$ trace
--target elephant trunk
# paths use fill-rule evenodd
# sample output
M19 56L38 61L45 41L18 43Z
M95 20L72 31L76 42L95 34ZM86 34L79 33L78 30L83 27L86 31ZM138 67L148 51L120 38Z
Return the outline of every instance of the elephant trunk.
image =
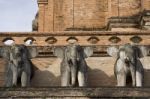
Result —
M76 85L77 73L77 61L76 60L72 60L71 73L71 85L74 86Z
M17 82L18 74L17 67L13 65L12 67L13 75L13 80L12 83L13 81L13 86L17 86Z

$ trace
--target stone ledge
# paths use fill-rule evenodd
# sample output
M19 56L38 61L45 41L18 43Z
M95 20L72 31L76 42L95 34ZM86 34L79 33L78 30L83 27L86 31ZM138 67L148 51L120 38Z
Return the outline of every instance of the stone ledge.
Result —
M138 30L139 26L138 17L137 16L135 17L113 17L109 18L109 20L107 26L107 30L112 30L112 28L137 28Z
M95 36L93 35L102 36L100 35L105 36L120 35L150 35L150 31L144 30L136 30L138 31L130 32L123 32L117 31L119 32L105 31L65 31L57 32L59 31L55 32L0 32L1 37L5 37L8 36L6 37L14 36L18 37L19 35L19 37L28 36L38 36L36 37L43 36Z
M150 97L150 88L132 88L114 87L110 87L112 88L107 87L89 88L65 88L61 87L51 88L41 88L37 87L39 88L0 88L0 98L13 97L17 98L22 97L26 97L30 98L41 97L41 98L48 97L66 97L76 97L95 98L101 97L105 98L109 98L114 97L112 98L128 97L128 98L135 97L133 98L140 97L144 97L142 98Z
M38 4L48 4L48 0L38 0L38 2L37 0Z
M26 44L24 43L28 40L32 40L32 44L27 46L34 46L38 47L40 54L40 56L48 57L52 55L52 51L53 47L60 46L64 46L68 44L68 39L75 38L81 46L93 46L94 48L94 55L105 56L107 56L106 52L106 48L111 45L121 45L127 43L136 43L139 45L150 45L150 40L149 42L150 35L150 31L143 31L125 32L119 32L101 31L64 31L60 32L50 32L46 33L38 32L0 32L0 46L3 46L5 41L9 40L13 40L16 44Z

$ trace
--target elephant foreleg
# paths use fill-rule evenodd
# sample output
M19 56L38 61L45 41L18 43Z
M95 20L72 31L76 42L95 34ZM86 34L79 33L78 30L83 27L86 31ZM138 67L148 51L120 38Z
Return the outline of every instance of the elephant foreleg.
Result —
M132 65L130 68L132 80L132 86L136 86L136 72L134 67Z
M12 71L10 69L6 72L5 77L5 87L12 87L12 80L13 76L12 75Z
M21 77L21 85L22 87L26 87L30 85L30 77L28 77L27 73L23 71Z
M61 86L70 86L70 72L68 71L64 71L61 75Z
M18 74L16 68L13 72L13 82L12 80L13 86L17 86L17 82Z
M136 71L136 86L138 87L142 87L143 85L143 81L144 73L144 69L142 64L139 59L138 61L137 59L136 68L137 66Z
M79 86L86 86L86 80L85 76L83 72L79 71L78 74L78 80Z
M141 73L137 71L136 72L136 85L137 87L141 87L143 82L143 77L142 73Z
M5 87L11 87L12 85L12 78L7 78L9 79L5 79Z
M118 74L117 75L117 86L126 86L126 74L125 73L121 74L122 73Z
M77 67L73 66L71 68L71 86L75 86L76 82L77 74Z

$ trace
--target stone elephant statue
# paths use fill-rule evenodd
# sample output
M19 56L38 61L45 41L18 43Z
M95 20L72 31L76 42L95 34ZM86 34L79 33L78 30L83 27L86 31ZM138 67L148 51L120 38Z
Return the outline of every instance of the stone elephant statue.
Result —
M126 45L119 46L118 48L114 46L112 46L107 49L107 53L111 56L116 57L116 60L114 68L114 73L116 77L117 81L117 86L126 86L126 82L128 78L132 78L132 86L136 86L140 87L144 85L143 84L144 71L142 63L140 62L140 58L141 58L147 55L148 53L148 49L146 47L142 46L138 46L129 44L124 44Z
M93 54L93 50L92 47L81 47L80 45L74 44L70 44L65 47L56 47L54 50L54 55L60 58L62 58L61 67L61 86L73 86L71 87L80 86L87 86L87 65L85 59L86 58L92 55Z
M32 58L36 57L37 55L37 49L34 47L30 47L28 48L24 45L13 45L9 46L4 46L1 48L0 49L0 55L6 60L5 73L5 86L8 87L18 86L18 82L20 81L22 87L30 86L30 83L31 77L33 73L33 66L31 61L29 60Z

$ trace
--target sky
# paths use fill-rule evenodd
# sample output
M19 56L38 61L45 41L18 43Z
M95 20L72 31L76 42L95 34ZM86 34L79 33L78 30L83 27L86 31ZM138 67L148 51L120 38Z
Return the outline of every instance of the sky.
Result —
M0 0L0 32L31 32L32 30L32 20L33 20L38 9L37 0Z

